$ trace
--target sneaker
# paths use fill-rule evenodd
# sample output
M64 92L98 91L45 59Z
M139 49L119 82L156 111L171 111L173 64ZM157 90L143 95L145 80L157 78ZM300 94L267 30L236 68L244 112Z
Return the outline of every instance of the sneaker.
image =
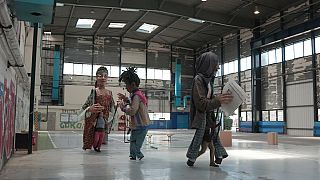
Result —
M136 160L136 157L130 156L129 155L131 161L132 160Z
M215 163L217 164L221 164L222 160L222 158L216 158Z
M189 160L188 159L187 164L190 168L191 167L194 165L194 162L193 162Z
M137 158L140 160L141 160L145 157L143 156L141 157Z
M97 148L95 148L93 149L97 152L101 152L101 150Z
M214 163L210 163L210 166L217 167L219 167L219 165L213 162Z

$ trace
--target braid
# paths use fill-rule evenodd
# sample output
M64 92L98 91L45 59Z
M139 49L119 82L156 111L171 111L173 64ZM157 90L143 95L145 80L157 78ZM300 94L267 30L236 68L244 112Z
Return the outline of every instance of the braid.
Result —
M122 72L122 73L119 78L119 82L121 82L121 81L127 84L132 84L134 82L139 88L140 80L140 79L136 73L136 68L134 67L125 68L128 70Z

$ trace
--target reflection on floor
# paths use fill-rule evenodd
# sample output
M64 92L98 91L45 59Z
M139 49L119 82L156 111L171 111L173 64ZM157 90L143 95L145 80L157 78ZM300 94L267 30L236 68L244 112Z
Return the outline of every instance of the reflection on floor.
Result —
M44 150L35 151L32 155L25 155L27 152L17 152L0 173L1 180L8 179L88 179L93 180L102 179L113 180L111 179L124 180L151 180L163 179L167 180L194 179L198 180L209 179L260 179L264 180L269 179L295 179L304 180L315 179L319 180L320 174L320 138L308 138L284 136L279 136L279 145L267 145L265 134L253 134L241 133L233 134L233 147L227 149L229 156L222 164L219 168L209 167L209 151L198 159L194 167L187 167L185 155L189 144L192 139L194 130L172 130L168 131L154 130L150 131L153 135L150 143L146 140L143 147L145 158L141 161L130 161L128 157L129 143L123 143L130 138L125 136L120 132L110 134L108 144L103 146L101 154L93 151L84 151L81 149L82 145L82 136L81 132L48 132L47 140L41 139L45 141L46 147L42 146ZM172 141L168 141L168 138L164 132L168 132L173 133Z

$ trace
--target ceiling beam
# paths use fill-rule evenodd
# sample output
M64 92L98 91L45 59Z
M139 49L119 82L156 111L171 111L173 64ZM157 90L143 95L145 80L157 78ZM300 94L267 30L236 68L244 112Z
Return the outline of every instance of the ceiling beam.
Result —
M64 34L65 36L68 29L71 19L72 18L75 7L75 5L72 5L72 8L71 8L68 20L66 26L65 27Z
M178 39L172 43L174 45L183 41L193 36L193 35L197 35L196 34L210 26L212 25L208 23L205 23L205 24L201 26L194 31L193 31L190 33L189 33L186 35Z
M180 17L181 18L177 18L172 21L168 24L162 28L163 29L158 32L155 32L153 36L152 34L147 40L148 41L150 41L155 37L163 32L172 25L174 24L182 18Z
M124 2L124 0L120 0L119 5L119 7L123 7L122 6Z
M162 0L161 3L160 3L158 8L159 10L162 9L162 8L164 5L166 1L167 0Z
M113 10L114 9L110 9L110 11L109 9L106 15L100 25L97 29L94 34L94 36L97 36L100 29L101 29L105 22L109 17Z
M202 6L205 2L202 2L202 1L194 5L194 16L197 17L201 11L203 9L201 8Z
M254 27L254 22L247 19L240 19L232 23L225 23L230 19L230 15L219 13L202 8L201 12L201 16L195 16L194 6L190 5L181 4L173 1L161 1L160 5L162 5L162 9L159 9L159 0L132 0L124 2L122 7L119 7L119 1L112 1L90 0L82 0L77 3L73 0L56 0L57 2L62 3L66 5L73 5L87 7L110 8L124 8L137 9L152 12L162 13L170 15L179 16L189 18L197 18L213 24L229 27L237 29L242 28L250 28Z
M147 15L148 11L145 12L135 21L133 23L129 28L122 33L120 37L125 37L125 36L127 33L128 32L135 26L139 23L140 20L142 19Z
M241 9L242 9L254 3L256 0L245 0L244 3L243 3L232 10L229 14L231 17L228 21L228 23L231 23L239 13Z

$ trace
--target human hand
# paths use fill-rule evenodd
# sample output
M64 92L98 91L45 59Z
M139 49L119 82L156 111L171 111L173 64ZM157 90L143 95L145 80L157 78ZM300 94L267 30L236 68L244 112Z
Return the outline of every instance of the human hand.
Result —
M128 101L128 97L127 97L123 94L121 93L116 94L118 95L118 99L122 101Z
M99 104L94 104L89 108L89 112L98 113L96 112L100 112L105 108Z
M233 99L233 97L231 93L229 92L227 93L225 93L218 95L218 100L219 100L221 104L226 104L230 103Z

